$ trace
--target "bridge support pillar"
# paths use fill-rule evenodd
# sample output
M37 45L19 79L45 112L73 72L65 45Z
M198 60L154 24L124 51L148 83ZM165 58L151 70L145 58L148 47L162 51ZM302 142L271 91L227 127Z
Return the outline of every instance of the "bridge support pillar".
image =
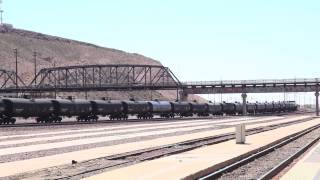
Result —
M319 90L316 90L315 94L316 98L316 116L319 116Z
M180 101L188 101L188 93L184 92L186 91L181 90L179 93L180 97Z
M242 102L243 106L242 112L243 111L242 113L245 117L247 114L247 94L246 93L242 93L241 98L242 96L243 104Z

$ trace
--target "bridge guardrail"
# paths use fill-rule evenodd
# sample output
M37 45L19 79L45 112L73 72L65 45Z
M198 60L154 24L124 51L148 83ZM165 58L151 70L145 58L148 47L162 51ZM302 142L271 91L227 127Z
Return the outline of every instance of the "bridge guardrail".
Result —
M206 85L244 85L249 84L247 85L256 84L294 84L313 83L320 83L320 79L318 78L300 78L298 79L273 79L255 80L231 80L213 81L202 81L186 82L182 82L182 85L193 86L199 85L197 86Z

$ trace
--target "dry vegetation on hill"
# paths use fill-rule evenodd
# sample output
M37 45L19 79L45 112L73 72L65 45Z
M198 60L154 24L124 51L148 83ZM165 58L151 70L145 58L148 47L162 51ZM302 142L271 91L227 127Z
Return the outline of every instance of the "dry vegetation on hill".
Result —
M76 41L29 31L9 28L1 31L0 34L0 56L1 68L13 70L15 66L14 59L13 49L18 48L19 70L19 76L23 78L24 81L28 83L32 80L34 71L33 66L33 52L37 51L38 69L48 67L52 67L54 63L58 66L93 64L139 64L162 65L159 61L134 53L129 53L122 51L103 47L83 42ZM175 92L163 91L152 92L148 91L146 92L88 92L89 98L109 97L113 99L128 99L133 97L137 99L148 99L153 98L171 100L176 98ZM73 94L73 95L81 97L85 95L82 93ZM65 96L70 95L65 93L60 93L59 96Z

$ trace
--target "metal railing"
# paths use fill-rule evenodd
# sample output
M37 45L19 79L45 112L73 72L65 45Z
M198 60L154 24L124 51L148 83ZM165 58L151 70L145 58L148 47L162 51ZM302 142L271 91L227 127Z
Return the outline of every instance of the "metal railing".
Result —
M295 79L272 79L252 80L232 80L212 81L202 81L186 82L182 82L182 85L185 86L206 86L204 85L211 86L230 85L249 85L268 84L301 84L320 83L320 78L297 78Z

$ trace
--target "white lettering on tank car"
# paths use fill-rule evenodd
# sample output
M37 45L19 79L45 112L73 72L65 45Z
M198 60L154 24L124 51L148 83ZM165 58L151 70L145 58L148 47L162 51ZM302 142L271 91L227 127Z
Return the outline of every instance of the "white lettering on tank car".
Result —
M20 113L24 111L24 109L16 109L15 111L18 113Z

